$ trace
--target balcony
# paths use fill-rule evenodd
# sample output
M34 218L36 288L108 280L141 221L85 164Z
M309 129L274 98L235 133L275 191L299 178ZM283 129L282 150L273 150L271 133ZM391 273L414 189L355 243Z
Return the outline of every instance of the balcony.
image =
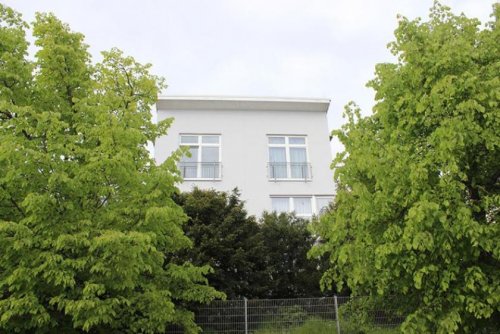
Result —
M267 171L268 179L274 181L310 181L312 178L312 168L310 163L304 162L269 162L267 165Z
M179 162L178 167L184 180L220 180L222 176L222 164L219 162Z

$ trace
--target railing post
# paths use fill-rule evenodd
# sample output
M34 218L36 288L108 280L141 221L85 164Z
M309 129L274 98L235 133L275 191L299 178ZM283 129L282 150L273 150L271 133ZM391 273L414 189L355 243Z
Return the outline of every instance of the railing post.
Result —
M336 317L337 333L338 334L340 334L340 328L339 315L338 306L337 295L334 295L334 304L336 316L335 319Z
M247 299L248 298L244 297L244 310L245 326L245 334L248 334L248 314Z

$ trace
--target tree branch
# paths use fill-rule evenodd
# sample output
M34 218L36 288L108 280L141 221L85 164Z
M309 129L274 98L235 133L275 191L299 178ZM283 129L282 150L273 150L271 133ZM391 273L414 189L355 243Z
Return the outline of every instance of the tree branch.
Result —
M4 185L1 185L0 187L9 195L9 199L11 204L18 210L20 214L24 217L26 216L24 212L14 199L10 193L7 190Z

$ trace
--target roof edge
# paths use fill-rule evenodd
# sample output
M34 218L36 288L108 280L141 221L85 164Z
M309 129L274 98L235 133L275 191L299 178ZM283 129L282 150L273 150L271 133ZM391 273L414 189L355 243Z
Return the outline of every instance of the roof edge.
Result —
M261 110L318 111L327 112L331 101L330 99L320 98L302 98L268 97L249 97L227 96L163 96L159 95L157 103L157 110L204 110Z

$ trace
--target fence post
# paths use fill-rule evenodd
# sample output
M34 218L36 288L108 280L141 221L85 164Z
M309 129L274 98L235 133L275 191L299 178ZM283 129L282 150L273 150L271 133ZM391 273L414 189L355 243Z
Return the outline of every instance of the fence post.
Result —
M245 326L245 334L248 334L248 314L247 299L248 298L244 297L244 310Z
M340 334L340 328L339 315L338 306L337 295L334 295L334 304L336 316L335 319L336 317L337 333L338 334Z

